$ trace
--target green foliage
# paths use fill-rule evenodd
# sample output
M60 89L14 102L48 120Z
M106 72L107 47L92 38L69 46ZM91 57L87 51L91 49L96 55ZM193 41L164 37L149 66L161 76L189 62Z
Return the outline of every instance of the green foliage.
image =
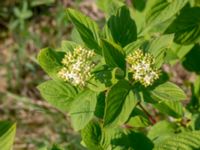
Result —
M162 102L158 102L153 104L153 108L154 107L160 111L161 112L170 116L174 116L172 117L177 118L183 117L183 108L181 103L177 101L164 101Z
M126 150L128 149L133 150L137 150L141 149L150 150L153 148L153 143L142 133L130 131L130 132L126 130L118 129L112 130L114 129L110 129L110 131L105 131L103 132L108 132L103 134L104 136L104 141L110 142L111 144L106 146L107 149L122 150Z
M125 80L121 80L111 88L107 96L106 100L106 104L104 118L104 125L105 127L109 126L120 125L124 123L128 118L131 112L135 106L136 104L136 100L135 100L133 92L129 90L131 90L130 84L126 81Z
M57 145L53 145L51 149L52 150L64 150L62 149L58 146Z
M174 136L168 138L164 141L158 144L154 149L155 150L171 150L175 149L190 150L200 149L200 142L199 144L200 136L200 132L198 131L194 131L192 132L184 132L176 135L172 135Z
M192 95L191 100L188 106L189 109L193 112L195 112L199 110L200 106L200 76L197 76L193 85L191 85L192 91Z
M173 35L164 35L150 39L148 45L146 47L147 51L151 53L156 59L155 60L156 62L155 63L157 68L160 68L161 66L164 62L166 58L165 57L166 54L169 48L172 43L173 39Z
M162 150L181 149L199 149L199 132L195 130L200 128L193 122L198 121L198 116L192 114L192 109L200 102L192 101L190 109L187 110L182 103L187 97L184 91L170 80L170 76L162 70L163 64L183 60L183 64L193 71L199 73L196 68L198 64L197 60L198 56L199 45L194 43L199 42L199 7L193 7L196 3L190 3L186 0L181 1L175 0L164 0L142 1L141 5L138 1L132 1L134 8L129 8L125 5L121 6L122 1L105 1L98 2L99 7L106 12L108 17L102 30L92 19L75 10L71 9L67 9L67 15L70 21L74 24L75 28L72 36L75 42L69 41L63 41L57 52L49 48L42 50L38 56L38 60L40 65L53 80L48 81L40 85L39 88L42 96L54 106L62 110L69 112L73 128L77 131L81 132L83 146L90 150L147 150L158 149ZM74 50L78 46L85 47L95 52L95 57L91 59L92 65L91 75L84 86L72 86L70 80L84 75L87 71L87 66L84 68L86 72L73 73L69 70L63 75L69 78L68 82L61 81L57 75L62 66L61 61L66 52L70 58ZM193 87L192 92L193 96L199 98L199 84ZM80 70L80 61L74 59L72 70ZM132 19L136 15L132 14L134 11L139 12L142 17L147 16L144 20ZM111 12L107 10L110 6L105 6L109 3L116 10ZM131 59L133 64L138 62L134 65L127 63L127 58ZM148 83L147 86L141 84L140 80ZM157 75L156 81L151 79ZM189 124L192 118L193 124ZM138 26L141 31L137 31ZM196 114L200 110L195 110ZM153 70L154 66L156 71Z
M192 72L195 72L196 74L200 74L200 64L199 60L200 54L200 45L198 44L194 46L185 57L182 63L183 63L183 66L188 70Z
M56 107L61 110L65 112L69 112L69 110L73 101L75 96L76 96L76 91L71 85L66 83L58 82L51 80L49 80L39 85L38 88L41 94L48 102Z
M96 105L97 101L97 97L96 93L90 90L86 90L82 92L75 98L75 99L70 110L71 120L72 118L72 124L75 130L79 130L85 127L93 117L94 115Z
M13 146L14 139L16 130L16 124L11 122L5 121L1 121L0 124L0 145L1 149L6 150L11 150Z
M143 11L145 8L147 1L148 0L131 0L132 3L134 8L139 11Z
M99 29L96 23L88 17L87 17L83 15L79 12L75 10L71 9L67 9L67 14L70 19L75 26L81 37L84 42L88 48L93 49L99 54L101 54L101 50L99 46L100 39L99 38Z
M42 5L47 5L51 4L55 2L55 0L42 0L44 1L36 0L32 0L30 5L33 7L39 6Z
M64 56L64 53L62 52L55 52L54 50L47 48L42 50L41 51L38 56L38 61L40 65L44 70L52 79L59 80L59 78L57 74L59 70L60 70L62 66L61 61Z
M194 45L193 44L187 45L181 45L173 42L171 48L172 53L170 54L172 55L170 59L170 56L168 60L170 63L171 59L172 61L176 59L175 63L176 62L179 60L177 59L183 59L186 54L191 50Z
M175 123L171 123L167 121L161 121L157 123L152 127L151 128L148 134L148 137L156 143L156 144L166 140L166 139L171 137L176 131L177 125Z
M107 17L109 17L109 16L114 14L118 8L119 8L124 5L124 1L126 0L96 0L97 2L98 7L103 11L105 12Z
M186 97L185 93L177 86L174 84L170 82L167 82L157 86L150 91L150 95L154 100L161 101L177 101L184 100Z
M70 51L74 51L72 50L78 46L78 44L77 43L70 41L62 41L61 44L61 46L59 50L62 51L66 52Z
M23 1L23 5L22 8L15 7L13 10L15 15L17 19L14 21L10 23L10 27L12 30L18 27L19 27L19 28L21 31L25 29L25 21L31 17L32 16L32 12L33 11L29 10L27 1Z
M137 128L146 127L150 125L151 123L149 120L147 115L141 110L137 108L135 108L132 112L130 116L130 118L127 122L127 125L130 126Z
M137 32L136 25L133 19L131 18L130 13L127 7L124 6L119 9L118 10L115 15L112 15L109 19L107 23L107 26L113 38L116 43L121 45L123 47L132 42L136 40L137 38ZM127 23L124 23L125 22Z
M148 25L152 25L152 24L154 25L159 24L166 21L172 17L184 7L187 2L187 0L178 1L176 0L169 1L167 0L155 0L155 2L152 7L149 11L148 13L147 11L147 23Z
M103 148L100 143L101 143L101 138L102 134L101 136L102 133L100 125L96 122L95 121L91 121L81 132L81 135L84 143L87 147L90 150L94 150L92 149L99 150L103 150Z
M109 66L115 68L113 67L118 67L124 70L125 68L125 64L124 55L121 47L116 44L114 44L105 40L102 40L102 45L103 55L105 59L105 61Z
M186 45L196 43L200 41L200 17L199 19L200 12L200 8L198 7L194 7L192 8L186 8L181 11L180 14L173 22L168 28L166 32L167 33L175 33L175 36L174 41L180 44L182 44Z
M152 149L153 145L153 144L144 134L137 132L131 132L117 128L113 129L103 129L97 122L93 121L94 122L90 122L82 131L82 136L84 144L86 144L89 150L97 149L98 150L111 149L116 150L137 149L143 149L148 150ZM134 141L136 142L131 142Z

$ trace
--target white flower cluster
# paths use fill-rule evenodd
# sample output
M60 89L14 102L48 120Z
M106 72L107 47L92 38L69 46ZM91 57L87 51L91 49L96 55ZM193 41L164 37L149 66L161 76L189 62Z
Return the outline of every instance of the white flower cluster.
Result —
M62 61L62 64L65 66L58 72L58 76L64 80L69 82L76 86L79 85L82 87L85 86L86 82L91 76L91 70L94 65L91 60L92 58L95 54L94 52L90 50L86 50L85 48L81 47L76 47L73 52L68 52L65 56Z
M153 67L155 63L155 61L152 55L148 53L143 53L143 51L139 49L138 49L133 52L133 53L128 56L127 57L127 61L129 66L130 72L134 73L133 74L133 79L140 82L140 83L146 87L153 84L154 81L159 78L159 70L158 70Z

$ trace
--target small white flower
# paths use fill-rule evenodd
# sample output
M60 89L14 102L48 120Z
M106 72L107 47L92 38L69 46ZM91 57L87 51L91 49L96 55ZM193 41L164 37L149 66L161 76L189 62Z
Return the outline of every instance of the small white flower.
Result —
M135 72L133 75L134 79L137 80L141 80L143 76L141 76L143 75L139 73L141 72Z
M58 76L64 80L69 82L76 86L79 85L83 87L84 85L85 87L86 82L91 76L91 70L94 65L91 60L91 59L94 55L94 52L89 50L87 50L81 47L77 47L79 48L75 48L73 52L68 52L64 57L62 61L63 67L58 73Z
M144 84L148 86L149 85L151 84L152 78L150 76L146 75L143 79L144 80Z
M151 68L150 63L146 62L143 60L141 62L142 69L145 71L149 71Z
M152 85L155 80L159 78L159 71L154 68L154 63L155 61L152 55L148 53L144 54L141 50L137 49L139 50L135 50L132 54L127 57L127 61L129 65L130 72L134 73L133 74L133 79L137 81L138 81L145 86L147 86Z
M133 68L136 72L140 72L142 69L142 65L140 64L136 64L138 65L133 66Z
M72 65L72 69L78 71L82 70L81 69L82 62L79 60L77 62Z

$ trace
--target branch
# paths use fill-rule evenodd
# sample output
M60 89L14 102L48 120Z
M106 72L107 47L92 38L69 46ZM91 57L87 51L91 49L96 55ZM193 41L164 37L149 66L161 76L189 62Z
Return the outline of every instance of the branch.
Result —
M148 113L148 112L141 104L139 101L138 105L148 117L152 124L155 124L156 122L156 121L153 117L153 115L152 117L150 113Z

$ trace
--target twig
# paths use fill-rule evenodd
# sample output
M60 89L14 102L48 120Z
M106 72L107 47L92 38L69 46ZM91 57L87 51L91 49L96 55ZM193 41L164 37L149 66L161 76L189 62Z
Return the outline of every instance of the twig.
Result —
M152 124L155 124L156 122L156 121L148 112L141 104L139 101L138 105L148 117Z

